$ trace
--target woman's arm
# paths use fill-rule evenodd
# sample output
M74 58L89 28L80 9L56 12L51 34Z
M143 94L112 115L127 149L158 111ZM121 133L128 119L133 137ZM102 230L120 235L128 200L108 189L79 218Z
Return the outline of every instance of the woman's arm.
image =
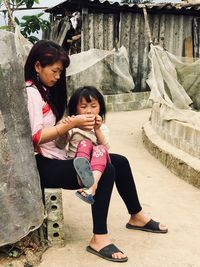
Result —
M40 144L46 143L55 139L60 136L66 135L68 131L74 128L78 128L89 131L93 129L95 123L94 116L95 115L76 115L78 116L70 117L70 120L67 122L62 122L54 126L42 129L40 138L39 143Z

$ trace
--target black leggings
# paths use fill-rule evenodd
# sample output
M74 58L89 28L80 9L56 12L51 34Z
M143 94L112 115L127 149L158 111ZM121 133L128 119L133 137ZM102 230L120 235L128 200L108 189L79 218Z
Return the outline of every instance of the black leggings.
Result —
M110 154L112 164L108 164L98 184L98 188L94 197L96 202L92 205L93 231L94 234L107 234L107 217L111 194L112 192L114 181L116 182L116 186L120 195L122 198L128 210L129 214L134 214L138 213L142 209L139 202L137 193L134 181L129 163L127 159L123 156L115 154ZM40 155L36 155L37 166L39 171L42 189L47 188L54 188L73 189L71 190L79 189L80 187L77 180L77 175L75 170L73 166L73 159L63 160L59 160L46 158Z

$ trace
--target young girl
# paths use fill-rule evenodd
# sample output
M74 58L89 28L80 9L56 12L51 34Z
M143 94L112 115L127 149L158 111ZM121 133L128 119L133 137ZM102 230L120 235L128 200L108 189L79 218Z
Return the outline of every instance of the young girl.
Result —
M89 186L89 189L83 188L77 191L76 195L84 201L90 204L94 204L94 196L101 176L105 169L108 161L110 164L110 158L107 149L109 149L108 130L107 126L104 123L105 119L106 109L104 99L102 94L94 87L87 86L77 89L71 97L68 105L69 115L72 116L86 114L93 114L95 122L94 127L91 131L86 131L81 129L75 128L69 131L67 135L68 153L68 157L74 158L74 166L77 172L78 176L82 181L85 179L95 183L91 186ZM70 117L67 117L61 121L68 123L70 122ZM59 144L62 140L57 140L58 147L62 147Z

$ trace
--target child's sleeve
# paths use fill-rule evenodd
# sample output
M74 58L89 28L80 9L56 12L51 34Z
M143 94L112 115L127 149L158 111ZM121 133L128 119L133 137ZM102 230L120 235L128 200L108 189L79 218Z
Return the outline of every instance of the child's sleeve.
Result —
M103 139L102 145L104 145L108 150L110 147L109 134L109 130L106 124L102 124L101 129L102 132L104 136L104 141Z
M68 131L66 135L57 137L55 141L57 147L61 149L67 148L66 147L68 144L71 137L71 132L73 130L71 130L69 131Z

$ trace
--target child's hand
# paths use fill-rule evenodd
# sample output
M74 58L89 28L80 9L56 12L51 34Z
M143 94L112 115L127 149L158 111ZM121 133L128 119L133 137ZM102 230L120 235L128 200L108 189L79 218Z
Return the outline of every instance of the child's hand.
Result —
M96 130L100 128L103 122L102 117L100 115L96 115L95 119L95 123L94 128Z

